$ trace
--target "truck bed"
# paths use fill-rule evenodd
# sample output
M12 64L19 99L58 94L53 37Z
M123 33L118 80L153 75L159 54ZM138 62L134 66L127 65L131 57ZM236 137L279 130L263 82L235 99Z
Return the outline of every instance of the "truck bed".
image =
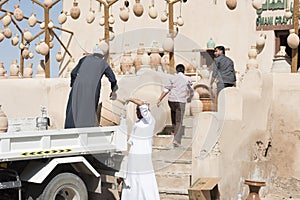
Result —
M34 159L54 157L59 157L75 155L81 155L127 151L127 130L126 125L118 125L120 126L95 127L87 128L62 129L54 130L32 131L10 132L0 134L0 162L3 162L19 160Z

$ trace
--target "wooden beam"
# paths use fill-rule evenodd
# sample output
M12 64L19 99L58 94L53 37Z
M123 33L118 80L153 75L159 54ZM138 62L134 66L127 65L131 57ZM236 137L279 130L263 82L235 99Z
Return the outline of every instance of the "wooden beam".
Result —
M298 20L299 16L299 0L294 0L293 11L293 26L295 30L295 34L299 35L299 24ZM292 73L296 73L297 72L298 58L298 47L294 49L292 49L292 62L291 71Z

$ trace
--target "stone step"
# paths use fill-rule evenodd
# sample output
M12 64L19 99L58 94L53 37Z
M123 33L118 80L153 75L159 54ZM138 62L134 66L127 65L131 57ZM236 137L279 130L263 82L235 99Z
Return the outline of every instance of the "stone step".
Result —
M156 174L156 178L160 192L166 192L174 194L187 194L188 190L188 189L190 186L190 182L191 178L190 175L166 175Z
M153 137L153 146L158 147L173 147L173 142L174 136L172 135L157 135ZM188 136L183 136L181 142L182 146L187 147L191 146L192 142L192 138Z
M161 192L160 193L160 200L189 200L189 196L184 194L185 195L176 194L172 194Z
M169 150L153 149L152 156L153 161L166 161L173 162L177 160L187 160L191 161L192 159L192 151L188 150L183 150L179 148L174 148Z
M153 165L156 173L164 175L184 174L191 174L192 172L192 161L188 160L177 160L173 162L159 161L153 161Z

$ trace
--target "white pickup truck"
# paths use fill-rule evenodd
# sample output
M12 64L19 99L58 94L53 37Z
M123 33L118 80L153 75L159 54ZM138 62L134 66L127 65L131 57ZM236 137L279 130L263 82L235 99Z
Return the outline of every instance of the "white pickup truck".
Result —
M67 199L88 200L88 191L95 192L101 192L101 173L118 176L122 176L123 158L123 152L127 150L127 127L124 119L121 118L120 125L115 126L84 128L53 130L25 131L2 133L0 136L0 199L37 199L46 200Z

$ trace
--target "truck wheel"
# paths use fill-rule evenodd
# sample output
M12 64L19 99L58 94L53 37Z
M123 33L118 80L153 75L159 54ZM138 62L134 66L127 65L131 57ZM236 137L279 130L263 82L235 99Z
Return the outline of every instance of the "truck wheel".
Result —
M61 173L54 177L47 185L42 194L40 199L47 200L87 200L88 198L87 190L85 185L81 178L71 173Z

